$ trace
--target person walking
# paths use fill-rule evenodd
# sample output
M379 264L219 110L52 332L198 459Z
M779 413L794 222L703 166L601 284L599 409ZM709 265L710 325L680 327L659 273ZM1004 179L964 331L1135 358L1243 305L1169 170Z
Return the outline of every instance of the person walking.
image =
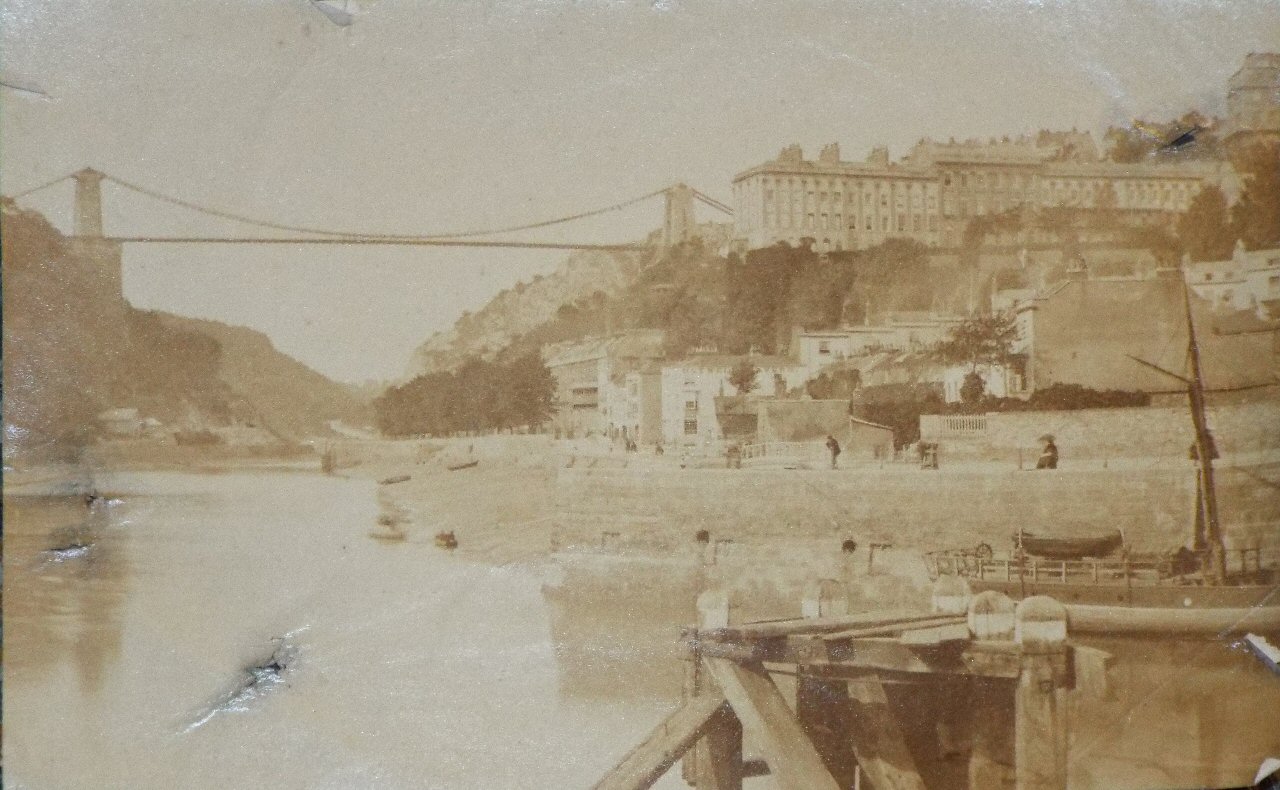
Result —
M831 468L836 470L838 457L841 452L841 448L839 443L832 434L827 436L826 446L830 453L831 457Z

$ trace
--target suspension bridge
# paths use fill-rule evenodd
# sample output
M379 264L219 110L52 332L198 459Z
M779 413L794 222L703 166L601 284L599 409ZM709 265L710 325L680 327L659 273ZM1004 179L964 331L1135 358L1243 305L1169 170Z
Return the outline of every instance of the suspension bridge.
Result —
M492 237L546 228L622 210L660 196L664 197L664 213L659 245L669 247L690 240L696 232L695 201L731 217L733 209L724 203L682 183L666 187L613 204L556 218L515 225L440 233L416 233L394 234L307 226L278 222L205 205L143 186L91 168L84 168L14 195L15 202L71 179L75 185L73 235L76 239L113 244L360 245L510 248L622 251L651 250L652 243L634 242L609 244L497 239ZM146 198L203 215L254 227L260 235L262 231L290 234L285 236L264 235L192 236L104 235L102 188L104 181Z

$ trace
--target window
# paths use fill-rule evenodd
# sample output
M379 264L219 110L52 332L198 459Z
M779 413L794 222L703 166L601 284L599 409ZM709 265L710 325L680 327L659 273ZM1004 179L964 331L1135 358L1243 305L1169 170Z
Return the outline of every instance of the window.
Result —
M695 397L695 399L686 399L685 404L685 412L696 412L698 407L698 402Z
M684 433L686 435L696 435L698 432L698 424L696 418L687 418L683 421Z
M830 341L819 341L818 352L821 355L830 355ZM1280 278L1272 278L1275 279L1280 280Z

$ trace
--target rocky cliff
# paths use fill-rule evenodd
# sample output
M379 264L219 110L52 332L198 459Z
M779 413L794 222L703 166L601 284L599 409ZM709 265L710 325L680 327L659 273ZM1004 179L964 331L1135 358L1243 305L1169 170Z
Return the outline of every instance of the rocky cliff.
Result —
M366 407L352 392L276 350L265 335L249 329L131 308L101 275L103 267L120 265L108 252L64 237L39 214L20 209L6 198L2 215L4 305L3 378L6 459L21 448L57 454L75 450L103 433L98 416L107 409L137 409L138 416L157 419L167 432L238 426L261 428L286 441L326 432L329 420L367 421Z
M476 313L464 313L451 329L434 334L415 350L406 372L406 378L436 371L453 369L469 356L489 358L506 347L515 339L552 319L563 306L584 302L599 301L614 295L633 282L646 260L646 254L629 252L579 251L570 254L560 267L550 275L536 277L530 282L523 282L501 292Z

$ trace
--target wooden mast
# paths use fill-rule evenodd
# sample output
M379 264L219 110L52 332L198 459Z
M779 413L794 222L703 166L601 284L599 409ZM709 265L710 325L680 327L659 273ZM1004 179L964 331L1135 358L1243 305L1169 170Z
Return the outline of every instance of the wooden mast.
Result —
M1188 384L1190 407L1196 435L1196 445L1199 467L1198 484L1200 488L1205 526L1205 537L1208 553L1204 571L1206 581L1211 584L1222 584L1226 577L1225 559L1225 548L1219 522L1213 470L1214 445L1207 427L1203 381L1201 369L1199 350L1192 313L1189 289L1184 276L1182 280L1183 297L1188 333L1188 357L1191 375Z

